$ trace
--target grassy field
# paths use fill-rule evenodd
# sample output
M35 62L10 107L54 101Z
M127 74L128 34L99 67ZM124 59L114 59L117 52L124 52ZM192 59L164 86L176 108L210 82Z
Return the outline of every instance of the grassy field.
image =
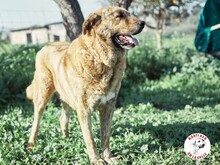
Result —
M197 163L186 156L183 145L186 138L193 133L201 133L207 136L211 143L211 151L208 156L196 164L209 165L220 165L220 85L219 81L220 77L220 62L210 57L206 58L194 50L192 42L193 37L171 38L166 39L164 45L165 49L161 52L156 52L151 43L147 42L143 37L140 47L130 52L128 56L128 66L120 95L119 102L113 120L111 143L111 147L114 155L121 155L120 165L194 165ZM23 103L19 105L15 104L4 104L9 99L0 94L0 98L3 100L0 112L0 164L4 165L13 164L19 165L34 164L72 164L87 165L89 162L78 121L77 121L75 112L72 113L70 124L70 137L66 138L62 137L59 125L60 108L53 102L49 103L41 121L40 130L38 138L38 142L32 153L27 152L26 147L33 119L33 109L30 103L24 100L23 93L18 93L19 97L12 97ZM101 153L99 135L99 124L98 113L93 113L93 130L99 152ZM4 73L6 78L9 71L6 69Z
M200 108L194 108L188 105L184 109L168 111L164 111L156 109L150 104L131 105L124 108L120 108L115 111L114 121L111 142L111 146L115 155L120 155L121 159L120 164L139 164L143 165L148 164L182 164L195 164L195 162L186 156L183 146L185 140L191 133L203 133L209 138L212 146L211 153L200 164L209 164L216 165L220 163L219 140L220 125L219 121L220 115L220 104L213 107L207 106ZM61 136L58 118L60 114L59 108L55 107L51 104L48 107L43 117L37 145L32 153L27 152L25 147L27 143L33 116L31 109L15 108L9 108L1 115L0 136L0 147L1 145L0 160L1 164L62 164L89 164L88 158L86 152L80 128L74 112L70 122L70 138L67 139ZM98 115L94 114L93 119L95 140L99 145L99 136Z

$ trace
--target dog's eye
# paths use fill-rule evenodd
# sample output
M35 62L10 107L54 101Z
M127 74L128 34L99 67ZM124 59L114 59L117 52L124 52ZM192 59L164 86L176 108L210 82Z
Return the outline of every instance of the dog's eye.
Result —
M120 18L122 18L126 17L125 13L121 12L115 17Z

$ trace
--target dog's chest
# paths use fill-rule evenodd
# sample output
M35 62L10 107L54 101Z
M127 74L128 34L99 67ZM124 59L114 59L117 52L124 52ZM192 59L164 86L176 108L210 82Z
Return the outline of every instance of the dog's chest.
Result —
M109 92L105 95L103 95L99 96L99 100L100 104L105 104L109 101L112 100L116 97L116 93L111 91Z
M97 87L95 91L89 95L88 100L88 104L91 109L93 109L99 106L105 105L111 102L114 102L115 98L116 99L118 91L119 91L120 85L122 83L118 82L119 81L121 80L117 79L117 84L115 84L116 81L111 82L108 86L108 88L104 91L100 92L101 90Z
M123 76L123 74L125 67L125 56L119 56L117 60L117 62L113 68L106 70L105 75L104 73L100 81L94 85L92 89L88 94L88 104L91 109L93 109L98 106L103 105L105 105L112 102L113 103L116 98L121 85L121 81Z
M108 93L101 95L95 95L95 94L90 96L88 100L88 106L92 111L96 108L100 106L107 105L109 102L114 101L115 97L116 99L116 92L110 91Z

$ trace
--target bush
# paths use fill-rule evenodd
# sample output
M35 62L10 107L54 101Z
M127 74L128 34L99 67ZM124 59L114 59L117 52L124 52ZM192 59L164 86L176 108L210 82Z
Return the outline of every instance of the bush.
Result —
M183 42L176 45L168 45L168 47L166 47L159 51L156 50L155 47L148 43L148 41L144 41L141 43L146 43L148 44L143 44L129 52L128 57L128 66L126 72L126 78L125 83L138 83L143 82L147 79L151 80L155 80L160 79L162 75L168 74L172 74L173 71L179 71L184 63L189 62L191 57L197 53L194 48L190 47ZM170 43L173 40L169 39L168 39Z
M220 91L220 86L218 82L220 74L220 61L210 56L206 57L196 51L192 43L192 38L188 38L188 42L186 38L182 38L174 39L170 38L168 39L164 49L159 52L150 44L144 44L129 52L128 57L128 67L126 71L125 78L123 81L118 102L118 106L125 106L131 104L147 103L150 102L157 108L162 109L167 109L182 108L186 105L196 106L213 105L219 103L220 97L218 94Z
M25 89L28 85L33 77L34 69L34 61L36 53L40 48L40 46L13 46L9 44L5 43L1 43L0 52L0 101L0 105L4 105L10 103L24 100L25 98Z

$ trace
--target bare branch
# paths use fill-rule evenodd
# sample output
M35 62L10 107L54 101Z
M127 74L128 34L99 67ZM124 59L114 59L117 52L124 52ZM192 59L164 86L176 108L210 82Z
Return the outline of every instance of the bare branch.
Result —
M112 6L117 6L122 7L128 10L128 9L130 6L133 0L109 0Z

